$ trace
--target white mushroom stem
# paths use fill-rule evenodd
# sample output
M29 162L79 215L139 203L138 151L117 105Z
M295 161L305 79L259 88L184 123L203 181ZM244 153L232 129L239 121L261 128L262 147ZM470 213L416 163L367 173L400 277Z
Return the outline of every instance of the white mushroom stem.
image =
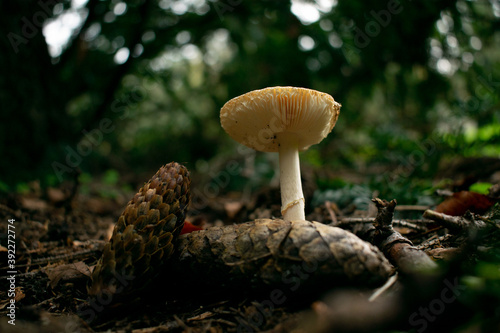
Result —
M298 139L295 134L283 133L277 134L277 139L279 142L279 156L280 178L280 186L282 203L281 212L285 220L305 220L305 215L304 211L305 203L302 190L300 170Z

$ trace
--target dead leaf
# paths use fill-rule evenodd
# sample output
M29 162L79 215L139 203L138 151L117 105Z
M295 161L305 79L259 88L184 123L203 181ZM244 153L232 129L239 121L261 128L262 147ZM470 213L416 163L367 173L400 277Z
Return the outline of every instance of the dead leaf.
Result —
M230 219L234 219L241 210L243 206L241 202L237 201L230 201L232 202L228 202L224 203L224 209L227 215Z
M446 199L440 204L436 207L435 211L441 213L454 216L461 216L465 214L468 210L474 213L478 214L482 214L486 212L491 206L495 204L496 200L492 199L485 195L474 192L466 191L462 191L454 193L451 197Z
M208 311L193 317L188 318L187 321L188 322L200 320L203 320L214 316L216 314L210 311Z
M15 302L18 302L25 298L26 295L24 293L22 289L22 287L16 287L15 290L15 294L14 298ZM11 303L11 298L10 298L0 301L0 310L3 310L7 305Z
M62 265L52 268L45 269L45 273L46 273L50 281L50 285L53 290L60 282L68 282L83 279L90 278L91 274L89 267L83 262L81 261L79 262L70 264Z
M64 201L66 198L66 196L62 190L57 188L50 187L48 188L47 189L47 195L49 199L52 203L58 203Z
M27 209L30 210L41 211L46 210L48 206L46 201L37 198L33 198L21 197L21 203L22 207Z
M25 298L26 295L24 293L22 289L22 287L16 287L15 290L15 296L14 298L16 302L18 302Z

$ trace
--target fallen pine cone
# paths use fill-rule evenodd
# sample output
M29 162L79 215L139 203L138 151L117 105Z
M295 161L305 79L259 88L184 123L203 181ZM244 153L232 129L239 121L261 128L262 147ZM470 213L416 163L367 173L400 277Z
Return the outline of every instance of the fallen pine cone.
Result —
M255 221L197 231L181 236L177 245L177 252L168 264L170 275L184 284L200 287L219 288L229 287L242 288L269 286L282 288L287 287L293 292L300 287L300 291L327 290L340 284L368 286L381 285L392 273L394 269L378 248L362 240L350 232L316 222L260 219Z
M178 163L172 162L160 168L156 174L139 190L128 204L115 225L111 239L104 248L103 253L92 274L92 282L88 290L89 296L115 303L143 289L161 270L164 264L171 256L174 250L174 242L178 237L184 224L185 212L190 199L190 181L188 169Z

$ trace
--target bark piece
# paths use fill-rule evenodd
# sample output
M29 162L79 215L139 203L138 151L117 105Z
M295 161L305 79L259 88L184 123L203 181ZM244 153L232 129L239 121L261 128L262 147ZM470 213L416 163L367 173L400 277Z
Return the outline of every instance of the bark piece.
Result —
M376 285L382 284L392 272L392 266L378 249L349 232L339 228L327 226L317 222L261 219L252 222L221 227L215 227L181 236L177 247L178 252L169 263L169 268L176 280L184 283L209 286L213 288L221 286L233 287L237 286L256 287L270 286L294 289L299 283L302 291L320 289L326 290L339 284ZM198 279L201 274L203 279Z

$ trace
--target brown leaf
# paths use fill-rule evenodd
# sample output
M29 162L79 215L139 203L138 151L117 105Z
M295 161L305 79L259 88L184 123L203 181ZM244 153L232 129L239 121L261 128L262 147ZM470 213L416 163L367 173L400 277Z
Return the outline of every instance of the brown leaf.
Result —
M230 219L234 219L236 216L241 210L243 206L241 202L237 201L230 201L232 202L228 202L224 203L224 210L225 210L227 215Z
M21 301L26 296L23 291L22 288L23 287L16 287L15 290L15 295L13 299L17 302ZM11 299L13 298L7 298L7 299L0 301L0 310L2 310L11 303Z
M52 268L45 269L45 273L46 273L50 281L50 285L53 290L60 282L66 282L73 281L85 278L90 278L91 273L88 266L84 262L80 261L80 262L70 264L62 265Z
M66 196L62 190L57 188L50 187L48 188L47 189L47 195L49 199L52 203L58 203L64 201L66 198Z
M465 214L468 210L474 213L478 214L482 214L486 212L496 201L492 199L485 195L474 192L466 191L455 192L451 197L449 197L436 207L435 211L449 215L456 216L461 216Z
M14 298L16 302L18 302L23 299L24 299L26 295L24 293L22 289L22 287L16 287L15 290L15 296Z
M48 206L46 201L36 198L21 197L21 206L26 209L31 210L38 211L42 211L46 210Z

